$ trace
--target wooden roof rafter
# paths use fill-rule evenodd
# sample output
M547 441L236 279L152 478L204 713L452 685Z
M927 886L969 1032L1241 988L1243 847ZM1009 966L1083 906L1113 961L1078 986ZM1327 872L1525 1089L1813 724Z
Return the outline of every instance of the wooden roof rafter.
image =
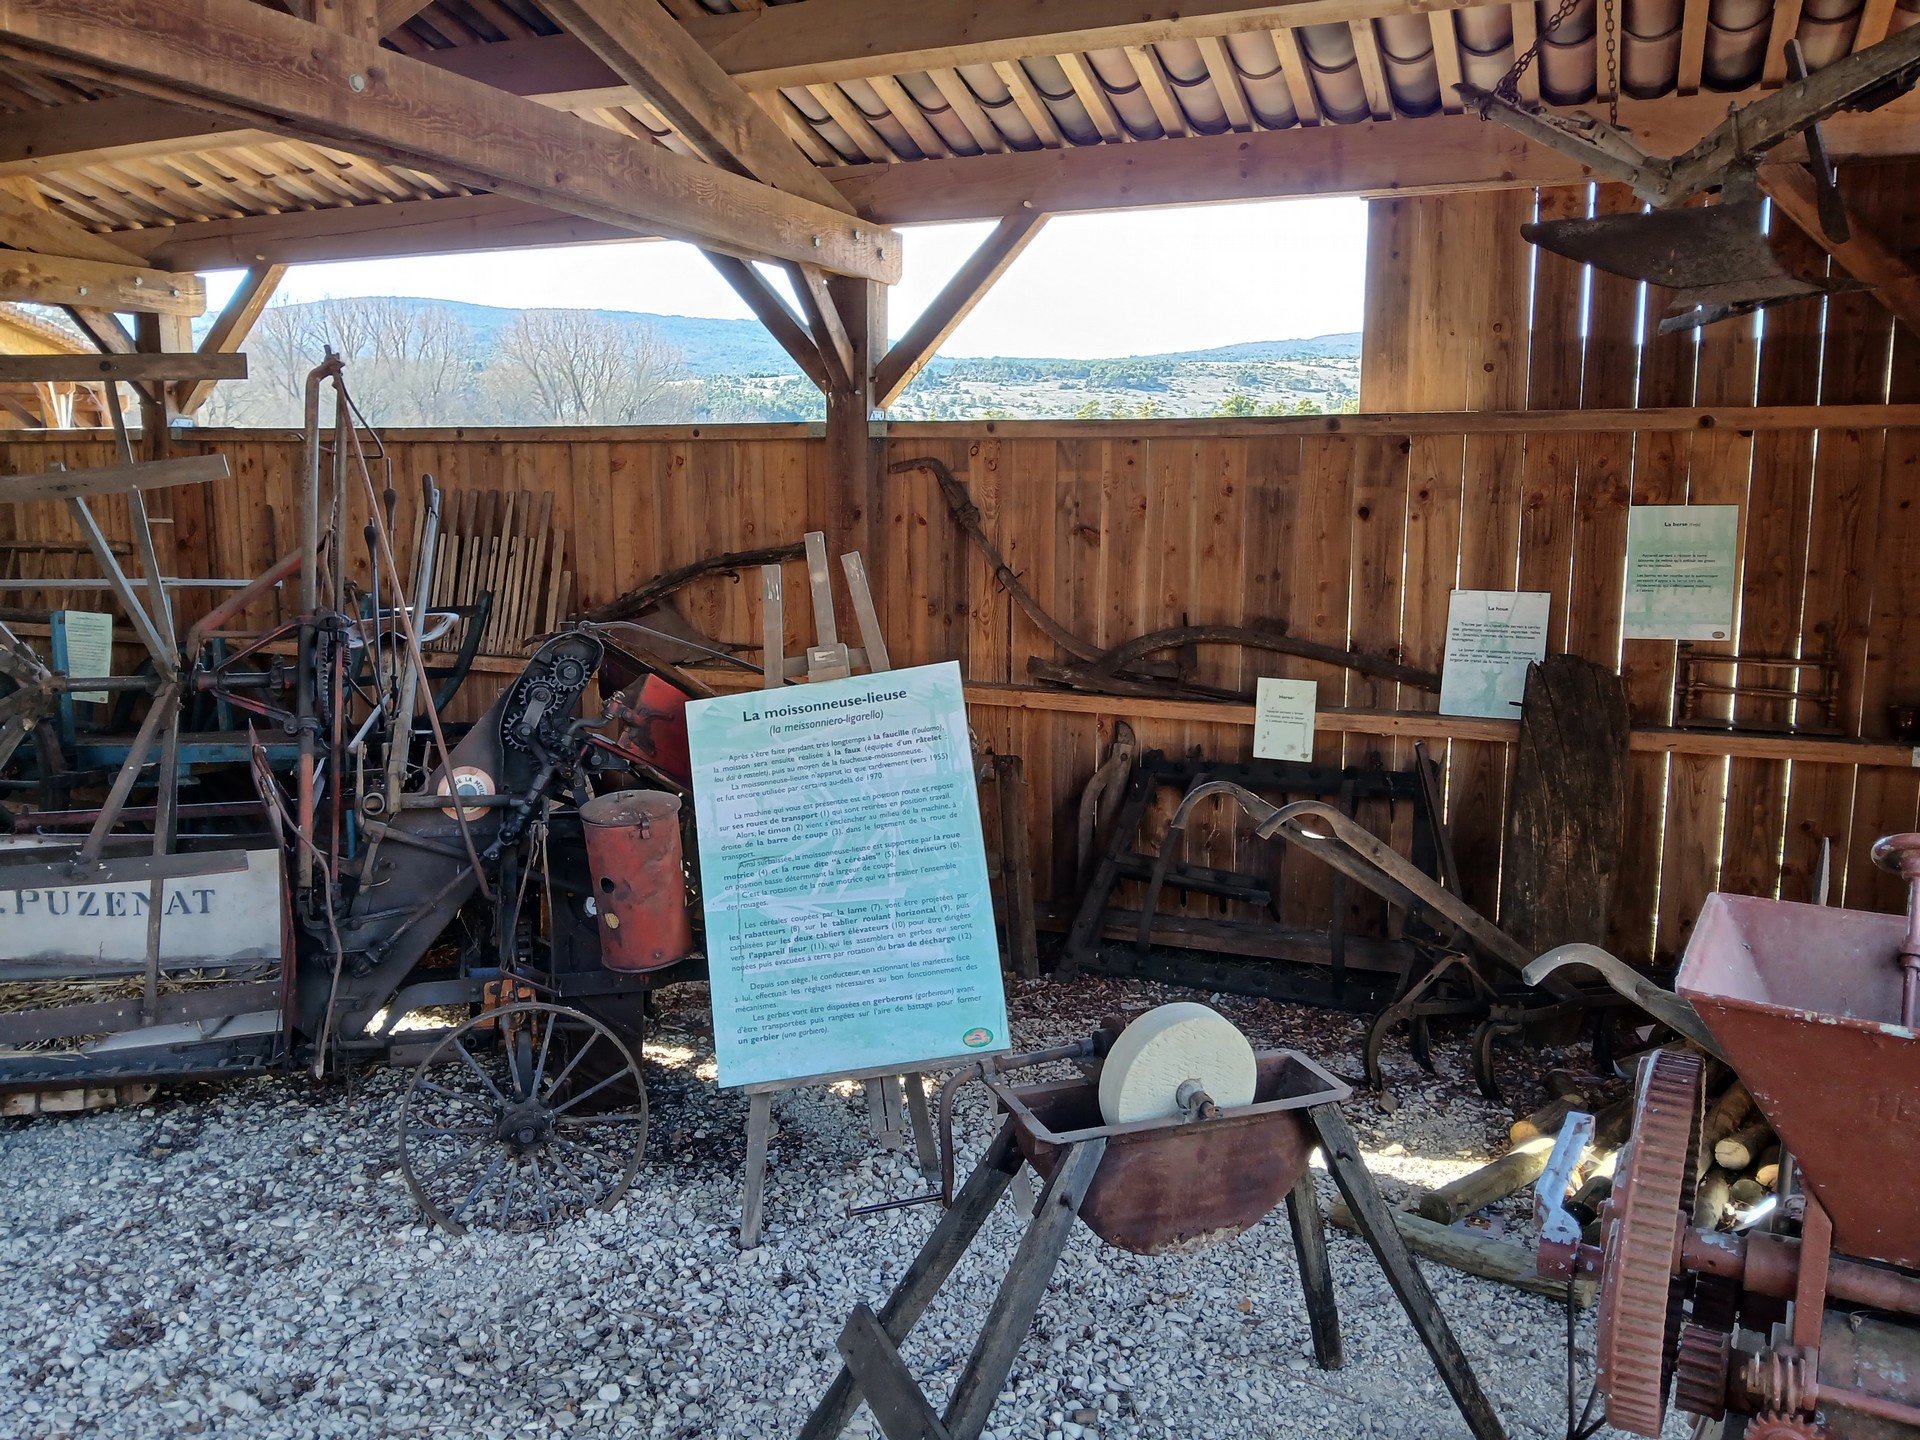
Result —
M633 141L592 124L243 0L137 0L109 7L88 0L14 0L0 5L0 38L10 52L52 69L221 113L250 124L266 118L308 139L422 168L436 175L644 232L656 228L725 249L800 261L880 280L898 276L898 243L869 224L854 224L843 212ZM557 170L545 156L569 156Z

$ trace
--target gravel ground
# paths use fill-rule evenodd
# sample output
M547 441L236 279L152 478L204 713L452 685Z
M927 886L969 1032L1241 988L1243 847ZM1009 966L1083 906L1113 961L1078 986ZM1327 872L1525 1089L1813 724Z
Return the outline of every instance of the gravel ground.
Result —
M745 1256L735 1248L745 1100L715 1090L703 986L663 991L661 1022L646 1049L654 1118L647 1166L619 1208L543 1235L446 1237L421 1225L392 1155L399 1075L377 1071L350 1089L276 1077L164 1095L146 1108L0 1124L0 1162L10 1215L0 1238L0 1396L0 1436L342 1435L771 1437L793 1435L838 1366L832 1341L856 1301L878 1305L935 1221L926 1206L850 1221L845 1206L923 1189L904 1156L875 1149L854 1087L793 1093L777 1100L765 1244ZM1336 1373L1313 1368L1284 1208L1238 1240L1189 1257L1139 1258L1110 1249L1078 1227L990 1425L996 1438L1459 1436L1467 1433L1371 1256L1356 1238L1331 1232L1348 1364ZM1511 1115L1474 1092L1460 1035L1444 1035L1432 1077L1388 1045L1389 1100L1358 1096L1347 1109L1390 1202L1498 1154ZM1513 1436L1562 1435L1565 1309L1429 1264L1428 1279ZM1020 1224L1005 1204L903 1351L938 1403L957 1372L1017 1242ZM1184 996L1153 985L1085 980L1070 985L1014 984L1014 1041L1025 1048L1080 1037L1111 1011ZM1255 1044L1300 1047L1340 1074L1357 1074L1360 1022L1348 1016L1219 996ZM989 1135L984 1091L970 1086L961 1109L962 1172ZM878 1435L863 1410L848 1433ZM1517 1080L1522 1109L1540 1093Z

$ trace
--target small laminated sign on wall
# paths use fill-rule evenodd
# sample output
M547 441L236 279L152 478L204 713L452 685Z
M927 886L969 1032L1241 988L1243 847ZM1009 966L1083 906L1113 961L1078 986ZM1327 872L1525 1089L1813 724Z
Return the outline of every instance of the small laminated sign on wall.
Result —
M1547 592L1456 590L1451 593L1439 710L1440 714L1518 720L1528 666L1544 659L1551 597Z
M1289 761L1311 761L1313 753L1317 681L1262 677L1257 680L1255 714L1254 753L1256 758Z
M1735 609L1740 509L1737 505L1634 506L1629 509L1623 631L1626 639L1726 640L1732 637Z
M960 673L952 662L689 703L686 711L693 768L719 1082L726 1086L792 1081L1007 1048L1007 1018Z
M52 618L55 631L55 658L57 666L64 660L64 673L73 678L103 677L112 675L112 639L113 617L107 613L64 610L54 613ZM105 704L110 696L104 691L72 692L71 698L76 701Z

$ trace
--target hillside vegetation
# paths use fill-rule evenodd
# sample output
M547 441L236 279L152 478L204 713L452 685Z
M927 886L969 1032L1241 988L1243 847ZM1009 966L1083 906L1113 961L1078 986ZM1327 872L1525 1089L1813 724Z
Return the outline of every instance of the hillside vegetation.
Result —
M823 399L757 322L600 310L522 310L400 297L369 297L269 306L245 347L251 363L248 381L222 383L199 418L207 425L284 426L298 424L302 378L329 345L347 360L351 387L368 419L376 425L532 425L823 420ZM1359 381L1359 335L1345 334L1234 345L1215 349L1093 360L1014 357L933 360L889 412L894 419L1117 418L1310 413L1354 408Z

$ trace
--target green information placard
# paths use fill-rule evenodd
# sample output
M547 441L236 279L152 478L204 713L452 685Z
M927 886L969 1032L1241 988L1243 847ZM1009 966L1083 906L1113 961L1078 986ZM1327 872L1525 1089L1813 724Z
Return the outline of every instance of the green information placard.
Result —
M1735 613L1740 509L1737 505L1687 506L1633 506L1629 510L1623 632L1626 639L1724 640L1732 637Z
M808 1079L1007 1048L1007 1018L959 667L948 663L693 702L687 706L719 1077L723 1087Z

